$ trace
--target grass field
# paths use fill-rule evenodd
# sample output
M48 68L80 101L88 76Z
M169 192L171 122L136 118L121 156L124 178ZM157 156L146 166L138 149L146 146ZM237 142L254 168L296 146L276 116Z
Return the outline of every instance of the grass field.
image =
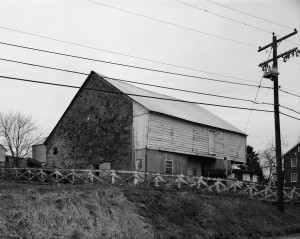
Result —
M173 189L131 188L117 188L108 186L90 185L66 186L41 186L1 182L0 187L0 238L72 238L76 239L87 238L181 238L257 238L264 236L280 235L300 228L300 205L288 205L285 214L278 212L275 206L247 198L200 194L192 191L186 192Z

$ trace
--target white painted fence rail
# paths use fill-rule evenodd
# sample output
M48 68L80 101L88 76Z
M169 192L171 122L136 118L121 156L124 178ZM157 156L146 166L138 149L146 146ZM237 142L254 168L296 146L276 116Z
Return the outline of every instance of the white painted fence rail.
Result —
M0 181L11 181L46 184L68 184L97 183L109 185L110 184L118 186L127 185L151 185L154 187L172 187L180 189L184 189L197 190L204 193L212 193L232 195L243 195L250 198L271 201L277 201L277 188L273 186L229 179L201 177L194 177L186 176L182 174L178 175L169 175L150 172L115 170L100 170L78 169L22 168L0 168ZM292 187L284 187L284 200L287 202L300 202L300 188Z

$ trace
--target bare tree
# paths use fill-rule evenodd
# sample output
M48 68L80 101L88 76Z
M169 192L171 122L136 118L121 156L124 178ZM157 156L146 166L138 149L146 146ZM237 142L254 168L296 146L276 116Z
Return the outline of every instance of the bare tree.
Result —
M7 148L13 157L20 158L26 157L30 156L31 152L31 146L35 144L39 141L45 136L43 131L32 118L31 116L28 116L20 112L9 112L0 112L0 137L2 145Z
M260 163L263 170L263 172L268 182L274 181L273 182L276 180L276 146L274 140L275 139L271 139L266 145L266 148L261 152L260 153L261 158ZM288 142L286 138L284 136L281 140L281 144L282 150L283 153L286 149L288 145ZM282 160L282 166L284 166L283 161L283 157Z

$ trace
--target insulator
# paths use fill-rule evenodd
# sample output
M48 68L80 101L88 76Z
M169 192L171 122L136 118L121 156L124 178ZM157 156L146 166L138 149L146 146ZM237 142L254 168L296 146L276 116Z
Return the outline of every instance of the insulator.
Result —
M262 71L265 71L266 69L266 65L262 65Z
M287 60L287 58L285 57L283 57L283 61L286 62Z
M296 57L299 57L300 53L300 50L296 51Z
M287 54L286 57L288 60L290 58L290 54Z
M295 51L291 52L292 57L294 57L295 52L293 52Z

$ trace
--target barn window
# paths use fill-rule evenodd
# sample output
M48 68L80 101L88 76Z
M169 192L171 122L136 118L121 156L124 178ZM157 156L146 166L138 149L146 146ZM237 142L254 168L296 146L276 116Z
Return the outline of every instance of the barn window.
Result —
M58 149L59 148L55 147L53 149L53 154L57 154L58 153Z
M136 159L136 170L142 170L142 160L143 159L140 158Z
M171 160L165 160L165 173L168 174L173 174L173 161Z
M297 173L291 173L291 182L297 182Z
M291 161L291 167L297 167L297 158L292 158Z

